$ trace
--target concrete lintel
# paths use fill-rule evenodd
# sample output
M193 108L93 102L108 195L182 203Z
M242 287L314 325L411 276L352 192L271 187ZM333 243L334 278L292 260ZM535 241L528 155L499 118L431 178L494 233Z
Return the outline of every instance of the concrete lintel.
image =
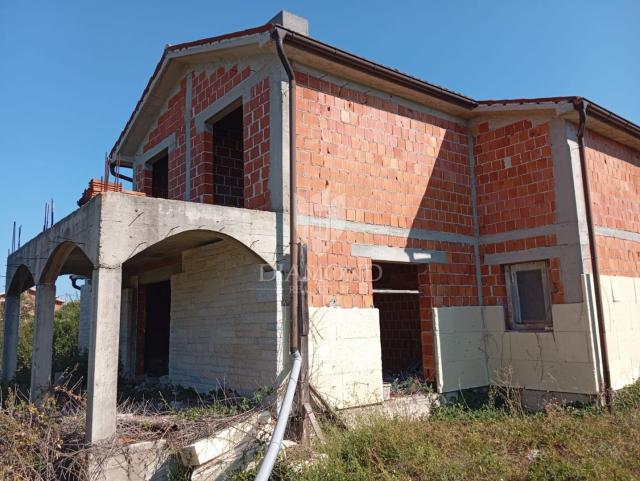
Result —
M366 257L378 261L421 264L430 263L448 263L448 253L441 251L432 251L423 249L409 248L402 248L357 244L352 244L351 249L351 255L355 257Z
M2 381L10 381L15 375L17 363L17 352L19 325L20 307L20 294L9 294L5 296L4 309L4 325L2 363Z
M239 98L246 99L255 83L257 81L270 74L273 69L274 62L268 62L263 67L236 86L224 95L197 114L194 118L196 133L197 135L207 130L207 122L218 113L224 110L230 104Z
M559 258L565 256L574 246L554 246L550 247L542 247L538 248L515 251L484 255L484 263L489 265L504 264L509 264L549 259L558 257Z
M169 151L169 152L174 150L176 143L176 137L175 133L172 133L158 143L147 151L137 157L137 163L145 164L153 159L165 150Z

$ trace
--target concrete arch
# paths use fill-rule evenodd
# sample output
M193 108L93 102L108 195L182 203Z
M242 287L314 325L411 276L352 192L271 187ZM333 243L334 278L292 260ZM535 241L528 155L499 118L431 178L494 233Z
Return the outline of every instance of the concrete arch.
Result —
M155 245L178 234L194 231L207 231L223 239L233 239L245 246L274 268L283 257L287 240L282 241L282 226L287 219L278 218L277 213L189 202L166 200L160 202L156 199L112 193L101 194L102 214L99 260L100 266L113 266L122 264Z
M147 302L151 285L154 290L162 283L170 281L170 321L166 325L168 351L166 359L168 375L172 382L206 392L222 385L247 393L260 386L271 385L276 381L282 362L278 345L279 333L283 328L282 293L282 278L262 256L234 237L207 229L192 229L172 235L146 248L122 264L123 286L136 290L134 302ZM131 357L139 359L143 351L128 338L136 335L132 326L148 322L144 316L153 308L143 306L126 312L144 312L143 316L120 323L127 333L124 342L132 354L121 354L121 359L127 359L129 368L141 376L143 369L139 363L131 363ZM193 352L198 352L198 360L194 361ZM148 360L144 357L144 370ZM146 349L146 339L141 345Z
M59 275L70 274L75 274L90 278L94 268L93 264L81 247L74 242L70 241L64 241L54 248L50 254L43 269L39 277L39 284L50 284L54 283Z
M240 246L254 258L256 264L263 264L271 267L271 263L266 260L261 254L252 249L244 243L233 236L216 231L204 228L181 231L158 240L155 243L147 245L144 249L132 255L123 262L123 268L136 264L140 264L157 259L176 256L187 250L203 247L210 244L221 242L227 242L235 245Z
M25 264L21 264L14 269L10 278L7 278L6 291L6 295L18 295L35 285L34 277L29 267Z

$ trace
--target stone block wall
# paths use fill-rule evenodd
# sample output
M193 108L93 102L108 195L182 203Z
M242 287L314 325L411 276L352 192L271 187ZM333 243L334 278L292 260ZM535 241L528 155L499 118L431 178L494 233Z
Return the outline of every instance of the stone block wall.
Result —
M351 308L347 309L335 307L316 308L312 307L310 311L309 358L311 383L331 404L340 409L383 402L381 351L378 311L374 309Z
M589 170L589 186L591 191L592 209L596 233L596 246L600 269L608 354L613 388L617 389L640 378L640 181L640 152L589 130L585 136L587 165Z
M274 386L281 368L278 358L278 341L282 327L281 288L278 276L264 275L260 260L244 247L228 241L223 241L187 251L183 255L183 272L172 276L169 377L172 383L193 387L204 392L225 386L243 392L250 392L262 386Z
M605 324L611 377L613 389L618 389L636 381L640 378L640 278L636 277L610 276L601 276L601 286L603 293Z

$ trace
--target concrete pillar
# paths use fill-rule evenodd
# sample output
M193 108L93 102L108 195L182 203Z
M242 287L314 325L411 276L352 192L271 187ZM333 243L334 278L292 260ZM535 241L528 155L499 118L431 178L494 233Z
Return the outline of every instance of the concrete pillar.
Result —
M119 363L122 369L122 375L127 379L133 379L135 372L135 366L134 362L135 356L135 323L132 315L133 311L132 307L133 303L133 289L122 289L121 302L120 331Z
M91 331L89 351L88 382L88 395L86 425L86 440L91 443L109 438L115 434L116 428L116 414L119 336L121 300L121 288L122 270L120 265L116 267L100 267L93 272L92 279L92 294Z
M80 290L80 308L79 319L78 342L78 348L79 352L88 351L90 342L91 310L92 312L92 295L91 282L90 280L86 280Z
M7 294L5 298L4 309L4 333L3 342L2 365L2 381L8 381L14 378L16 370L17 360L17 351L19 327L20 303L20 294L15 295L11 294Z
M30 399L35 402L49 386L51 378L53 347L53 332L56 292L55 284L38 284L36 290L35 312L32 361L30 391Z

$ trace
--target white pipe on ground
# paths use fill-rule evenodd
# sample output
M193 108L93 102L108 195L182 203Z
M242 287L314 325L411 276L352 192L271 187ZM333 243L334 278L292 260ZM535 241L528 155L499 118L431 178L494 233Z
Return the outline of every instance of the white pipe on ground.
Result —
M301 368L302 358L298 350L292 354L293 358L293 363L287 388L278 415L277 423L275 428L265 456L261 464L254 481L267 481L269 478L278 455L287 425L292 406Z

